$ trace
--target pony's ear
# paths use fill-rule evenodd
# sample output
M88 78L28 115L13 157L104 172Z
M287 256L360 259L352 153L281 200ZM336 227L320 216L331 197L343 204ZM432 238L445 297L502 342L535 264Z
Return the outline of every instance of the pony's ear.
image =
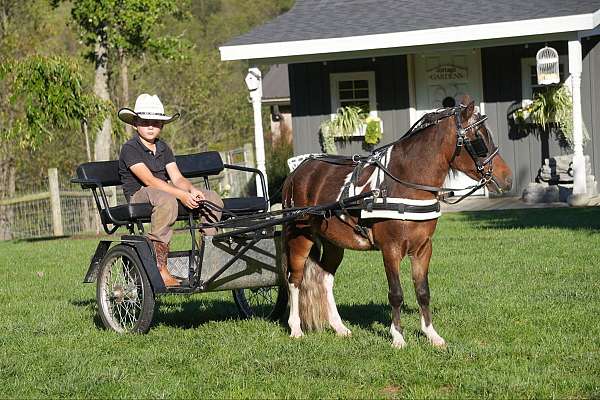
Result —
M468 103L460 103L463 104L467 104L466 108L463 109L461 113L463 120L467 121L470 119L474 112L475 108L475 102L469 98L470 102Z

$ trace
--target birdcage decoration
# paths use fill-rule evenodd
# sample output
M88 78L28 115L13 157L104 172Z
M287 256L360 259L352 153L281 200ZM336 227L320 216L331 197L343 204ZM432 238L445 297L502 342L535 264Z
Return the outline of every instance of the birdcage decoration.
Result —
M539 50L536 55L537 73L537 77L538 85L546 85L558 83L560 82L559 67L559 57L557 51L550 47L546 46Z

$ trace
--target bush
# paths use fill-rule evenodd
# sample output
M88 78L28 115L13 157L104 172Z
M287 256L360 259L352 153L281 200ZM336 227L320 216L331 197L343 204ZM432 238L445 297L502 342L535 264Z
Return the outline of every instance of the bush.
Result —
M267 152L266 157L267 160L266 165L268 180L268 189L272 204L281 202L281 190L286 177L289 173L287 162L288 158L293 157L293 146L282 141L274 146L268 146L266 149Z

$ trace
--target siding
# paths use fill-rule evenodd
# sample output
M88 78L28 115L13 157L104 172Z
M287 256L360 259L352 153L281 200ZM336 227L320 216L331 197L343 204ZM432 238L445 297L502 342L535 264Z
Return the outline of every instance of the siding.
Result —
M544 46L544 42L536 44L482 48L482 62L485 110L489 118L488 125L494 134L496 142L500 147L502 156L514 171L514 184L511 195L520 195L529 182L534 182L544 159L550 156L565 154L572 151L561 147L553 136L537 132L523 133L511 128L507 117L510 109L522 101L521 66L521 59L534 57L538 49ZM585 145L584 152L592 157L592 164L596 177L600 172L600 118L598 114L600 103L600 52L599 38L583 39L584 69L582 77L582 98L584 123L591 137L597 137ZM547 45L556 48L560 55L568 55L567 42L552 42Z
M596 36L583 39L582 46L584 60L583 61L582 86L582 113L585 126L591 139L584 147L584 154L589 155L592 163L593 173L596 177L596 181L600 181L600 36Z
M294 136L294 155L321 152L319 140L319 129L320 123L328 118L331 112L331 102L329 74L343 72L374 71L376 83L376 96L378 114L382 119L384 128L382 144L390 143L403 135L409 129L409 111L407 65L405 56L391 56L372 59L365 59L293 64L289 65L290 94L292 109ZM361 136L348 142L338 142L338 150L340 154L354 154L367 152L362 145L363 141Z

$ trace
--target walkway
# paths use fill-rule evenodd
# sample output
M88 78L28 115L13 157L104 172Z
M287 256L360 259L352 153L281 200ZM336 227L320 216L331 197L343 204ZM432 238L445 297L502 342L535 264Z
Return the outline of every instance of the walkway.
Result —
M568 204L562 202L550 203L526 203L518 197L509 197L489 198L481 196L472 196L455 205L450 205L441 203L441 209L443 213L448 212L471 211L485 211L494 210L517 209L544 208L548 208L569 207Z

